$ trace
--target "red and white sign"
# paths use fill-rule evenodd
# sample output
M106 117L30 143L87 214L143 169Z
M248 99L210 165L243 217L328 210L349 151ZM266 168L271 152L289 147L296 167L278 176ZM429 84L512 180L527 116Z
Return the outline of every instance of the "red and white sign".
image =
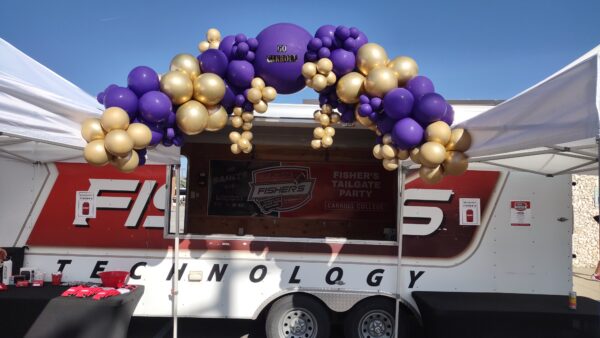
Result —
M511 200L510 218L511 226L531 226L532 217L531 206L531 201L525 200Z

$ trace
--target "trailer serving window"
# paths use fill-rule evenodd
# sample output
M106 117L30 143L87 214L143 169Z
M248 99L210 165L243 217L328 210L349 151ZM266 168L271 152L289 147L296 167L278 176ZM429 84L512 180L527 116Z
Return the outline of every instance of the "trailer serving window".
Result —
M284 127L255 127L252 154L231 154L229 143L223 143L223 138L204 133L187 141L181 152L187 157L187 169L183 166L186 196L180 199L185 201L186 234L203 236L210 235L296 238L314 238L335 237L353 240L395 240L397 181L395 172L387 172L372 155L373 136L370 130L351 128L337 128L333 148L316 150L311 149L312 128Z

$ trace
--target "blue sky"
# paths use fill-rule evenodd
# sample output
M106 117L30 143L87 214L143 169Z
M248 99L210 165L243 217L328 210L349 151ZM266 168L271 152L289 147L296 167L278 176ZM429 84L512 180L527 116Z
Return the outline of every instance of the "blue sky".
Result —
M207 29L213 27L220 29L223 35L242 33L253 37L268 25L279 22L291 22L302 26L312 33L323 24L355 26L365 32L371 42L377 42L387 50L389 56L407 55L416 59L423 75L429 76L435 82L437 91L449 99L506 99L534 84L600 43L600 0L540 1L480 1L377 1L152 1L5 1L0 2L0 36L34 58L93 95L112 83L125 85L128 72L137 65L147 65L162 73L166 71L173 56L183 52L197 54L197 43L202 40ZM279 96L276 102L298 102L303 98L317 98L314 92L307 90L294 96Z

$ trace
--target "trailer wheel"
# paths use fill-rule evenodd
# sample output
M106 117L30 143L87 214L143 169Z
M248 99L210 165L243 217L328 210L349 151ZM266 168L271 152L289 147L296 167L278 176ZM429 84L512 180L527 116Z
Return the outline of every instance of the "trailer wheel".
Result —
M404 338L408 337L409 323L407 314L401 306L399 317L399 328L396 335L394 330L395 312L395 306L393 300L380 298L369 298L357 304L353 307L347 315L344 322L344 332L346 338Z
M300 294L294 294L285 296L275 301L269 310L266 319L266 332L267 338L328 338L330 330L330 316L328 311L324 306L314 299L308 296Z

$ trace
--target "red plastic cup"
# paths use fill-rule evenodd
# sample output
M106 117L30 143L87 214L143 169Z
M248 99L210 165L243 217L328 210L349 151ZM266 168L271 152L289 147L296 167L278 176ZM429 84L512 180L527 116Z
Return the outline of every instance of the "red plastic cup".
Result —
M59 286L61 284L62 274L61 272L55 272L57 273L52 273L52 285Z

